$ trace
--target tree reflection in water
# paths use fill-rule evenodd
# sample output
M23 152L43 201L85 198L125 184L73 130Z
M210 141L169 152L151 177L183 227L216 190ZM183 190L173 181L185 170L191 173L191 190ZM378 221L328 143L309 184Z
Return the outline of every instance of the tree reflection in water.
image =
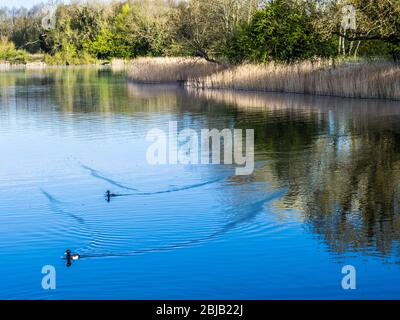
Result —
M367 254L375 254L383 256L390 254L398 255L400 235L399 194L400 170L400 111L396 102L372 100L352 100L322 97L270 94L238 93L223 91L192 91L197 97L220 103L226 102L237 111L235 120L239 127L256 129L256 161L264 160L271 161L269 165L255 172L255 180L269 180L278 186L288 186L289 192L280 204L286 208L296 208L302 212L304 224L307 229L325 241L331 251L339 253L350 251L361 251Z

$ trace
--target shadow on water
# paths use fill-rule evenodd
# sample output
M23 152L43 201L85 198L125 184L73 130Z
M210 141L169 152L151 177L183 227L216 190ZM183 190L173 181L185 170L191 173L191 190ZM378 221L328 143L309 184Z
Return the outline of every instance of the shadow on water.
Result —
M90 252L90 245L86 248L79 249L72 255L70 251L69 259L67 256L62 257L67 260L67 266L70 267L73 260L93 258L121 257L138 255L142 254L169 251L189 247L213 240L227 233L242 224L249 222L259 214L263 209L266 203L282 198L287 193L287 189L281 189L273 192L260 200L251 203L239 205L232 208L239 217L224 225L217 231L205 236L170 244L163 245L151 248L137 249L129 251L119 252L104 252L98 253L94 252ZM58 214L62 214L72 218L81 224L86 224L84 219L61 208L64 203L57 199L49 193L43 190L41 190L49 202L51 206L52 211ZM98 242L102 240L101 234L95 230L93 226L87 227L84 231L91 235L92 239L91 243ZM70 257L75 255L76 259Z
M116 187L127 190L134 191L138 191L137 189L126 186L122 184L103 175L96 170L87 166L82 164L81 167L89 171L92 177L105 181Z
M79 255L79 259L97 258L118 257L131 256L149 253L154 253L174 250L189 247L213 240L225 234L234 229L239 225L250 221L258 215L263 209L266 203L279 199L284 196L287 190L278 190L264 198L255 202L235 207L235 211L243 213L241 217L224 225L222 228L206 236L187 240L177 243L160 246L151 248L137 249L131 251L119 252L115 252L93 253L87 252L83 249L76 251Z
M263 209L265 204L272 201L282 198L288 190L279 190L272 193L266 197L253 203L237 206L235 208L235 213L242 213L239 218L226 224L219 230L206 236L188 240L177 243L151 248L137 249L131 251L119 252L112 252L92 253L86 249L77 250L75 254L77 260L92 258L122 257L127 256L132 256L141 254L161 252L174 250L192 246L213 240L227 233L235 228L239 225L248 222L259 214ZM42 190L42 192L46 197L51 205L52 211L58 214L63 214L73 218L80 223L84 224L86 222L83 219L61 208L62 202L56 199L51 195L49 193ZM102 239L99 233L89 229L84 231L92 233L92 237L96 236L96 242L97 241ZM67 260L67 267L71 266L72 259L68 259L64 256L63 258ZM93 243L95 239L91 239Z
M141 254L168 251L192 246L213 240L227 233L235 228L239 225L248 222L260 213L266 203L283 197L287 191L285 188L272 193L260 200L247 204L235 206L234 210L236 214L239 214L239 217L223 226L217 231L206 236L187 240L172 244L168 244L151 248L138 249L122 252L112 252L92 253L84 248L76 251L76 256L80 259L97 258L118 257L138 255ZM222 181L226 179L225 177L214 180L183 187L170 189L161 191L149 192L142 192L127 194L108 194L108 198L112 197L135 196L140 196L155 195L181 191L197 188ZM80 165L85 169L89 171L93 177L106 181L113 185L126 190L131 190L132 188L126 186L114 180L107 177L98 171L85 165ZM61 204L61 202L48 195L48 199L56 206ZM68 259L68 266L71 266L71 259ZM59 212L64 212L66 211L59 210Z
M80 224L85 224L85 220L81 217L67 211L65 211L62 209L60 207L62 203L62 202L58 200L53 196L47 192L41 189L42 194L46 197L50 204L51 208L51 210L55 213L67 216L73 219Z
M81 165L83 169L89 170L92 176L105 181L116 187L126 190L138 191L134 193L116 194L112 193L109 191L106 192L106 197L108 201L112 198L116 197L137 196L143 196L163 194L182 191L198 188L219 182L223 181L227 178L224 177L218 178L208 181L200 183L190 185L182 187L176 187L165 190L150 192L142 192L137 189L132 188L122 184L122 183L118 182L107 177L103 174L96 170L85 165Z

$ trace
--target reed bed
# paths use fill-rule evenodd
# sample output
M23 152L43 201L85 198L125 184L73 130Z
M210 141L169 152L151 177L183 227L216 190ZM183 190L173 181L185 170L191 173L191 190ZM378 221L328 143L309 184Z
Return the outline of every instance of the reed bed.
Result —
M110 67L112 71L117 73L118 72L124 72L127 70L128 66L128 60L120 59L119 59L113 58L110 63Z
M225 68L224 66L201 59L180 57L165 57L151 58L145 57L147 58L138 58L132 61L128 67L128 78L137 82L152 83L156 83L183 82L195 78L197 79L211 75L221 71Z
M273 63L261 65L245 64L228 69L203 77L197 78L193 77L188 80L186 86L204 89L229 89L295 93L324 95L357 98L365 98L400 99L400 64L382 61L346 62L336 63L328 60L313 62L309 61L295 64L281 64Z
M0 60L0 71L5 71L17 69L21 69L25 67L24 65L18 64L12 64L8 62L1 62Z
M16 70L31 69L44 69L48 67L44 62L32 62L21 64L13 64L6 62L0 62L0 71Z

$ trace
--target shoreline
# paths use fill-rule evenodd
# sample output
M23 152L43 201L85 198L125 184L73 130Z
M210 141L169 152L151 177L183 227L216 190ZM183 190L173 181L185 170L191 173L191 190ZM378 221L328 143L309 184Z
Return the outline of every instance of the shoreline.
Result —
M150 59L133 60L127 67L127 76L129 80L137 83L154 84L173 83L191 88L202 89L281 93L345 98L360 99L374 99L394 101L400 100L400 64L384 60L362 60L357 62L342 60L326 60L306 61L290 64L269 63L265 64L246 64L227 66L221 66L217 69L214 64L201 60L190 58L183 58L179 60L171 58L164 58ZM197 70L192 66L197 64Z
M73 65L50 65L43 62L37 62L22 64L14 64L0 61L0 72L16 70L47 70L63 68L102 68L109 69L115 72L126 72L127 81L144 85L170 85L200 90L219 90L261 93L276 93L367 100L400 101L400 64L388 61L362 61L358 63L334 62L333 63L325 61L315 63L307 61L291 65L283 65L279 64L224 66L208 62L201 59L180 57L176 58L140 58L133 60L115 59L108 63Z
M390 98L368 97L353 97L337 95L319 94L307 93L284 91L262 90L252 89L230 88L221 88L217 87L213 88L202 88L194 87L190 85L186 82L177 81L163 82L150 82L128 79L129 82L135 84L139 85L170 86L180 88L190 88L191 90L195 90L199 92L213 91L220 92L230 92L262 94L271 94L292 95L303 96L316 97L337 98L342 99L363 100L382 101L391 102L395 102L400 101L400 98Z
M44 62L42 62L38 63L38 62L22 64L13 64L5 62L0 62L0 72L3 71L19 69L48 69L59 68L80 67L107 67L110 65L94 64L77 64L73 65L53 64L48 64Z

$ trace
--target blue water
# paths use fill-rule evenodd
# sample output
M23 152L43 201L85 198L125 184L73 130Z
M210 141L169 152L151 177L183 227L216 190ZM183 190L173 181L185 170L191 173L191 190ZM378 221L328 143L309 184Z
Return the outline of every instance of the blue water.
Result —
M139 85L127 82L123 74L95 68L72 68L41 71L14 71L0 74L0 299L324 299L400 298L400 218L399 205L400 159L400 111L398 102L220 91L198 91L172 86ZM255 172L250 176L235 176L235 165L172 165L150 166L145 158L149 143L145 138L148 131L155 128L166 129L169 121L177 121L179 129L226 128L255 129ZM353 265L357 271L357 290L342 290L342 270L344 265ZM56 268L56 290L44 290L41 284L45 264ZM66 249L79 253L82 257L68 268L63 256ZM106 201L104 195L107 190L122 196Z

